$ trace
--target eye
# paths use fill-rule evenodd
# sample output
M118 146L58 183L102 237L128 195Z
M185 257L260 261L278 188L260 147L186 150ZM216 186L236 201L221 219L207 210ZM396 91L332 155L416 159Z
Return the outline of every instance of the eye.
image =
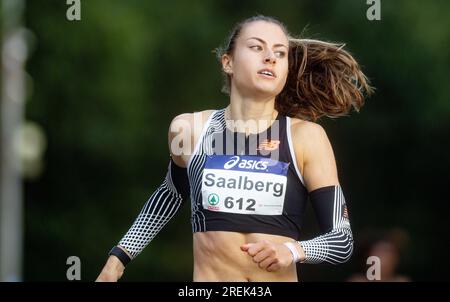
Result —
M286 52L282 51L277 51L276 54L279 58L284 58L286 56Z
M262 47L258 45L253 45L255 46L250 46L251 49L262 50Z

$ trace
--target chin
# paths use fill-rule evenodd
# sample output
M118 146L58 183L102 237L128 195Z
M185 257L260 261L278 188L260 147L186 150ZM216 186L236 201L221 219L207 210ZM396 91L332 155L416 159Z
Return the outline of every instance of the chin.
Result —
M277 87L276 83L262 83L258 81L259 82L253 82L251 86L247 85L241 87L241 89L237 88L242 92L246 92L244 94L258 97L263 98L269 98L277 96L282 90L282 87Z
M270 85L258 85L254 87L254 90L255 94L270 97L274 97L278 95L278 94L283 90L278 87L267 87Z

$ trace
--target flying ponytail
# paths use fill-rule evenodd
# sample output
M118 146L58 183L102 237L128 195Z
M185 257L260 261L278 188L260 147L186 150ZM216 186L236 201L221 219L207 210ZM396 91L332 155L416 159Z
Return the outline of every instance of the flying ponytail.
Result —
M353 107L357 112L363 106L365 97L372 94L373 90L357 62L350 53L344 50L344 44L337 44L316 40L289 38L289 70L286 85L276 99L276 109L286 115L314 121L323 116L334 118L346 115Z

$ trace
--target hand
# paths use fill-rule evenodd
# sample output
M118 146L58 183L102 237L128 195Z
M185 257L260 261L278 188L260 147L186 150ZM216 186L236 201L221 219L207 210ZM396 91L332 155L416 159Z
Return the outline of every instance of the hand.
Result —
M282 244L274 243L265 240L255 243L248 243L241 246L241 250L248 253L252 257L254 262L257 263L260 268L266 270L270 272L276 271L289 266L293 263L293 256L289 248Z
M96 282L117 282L122 276L125 268L121 261L116 257L114 256L110 256L98 277L97 276Z

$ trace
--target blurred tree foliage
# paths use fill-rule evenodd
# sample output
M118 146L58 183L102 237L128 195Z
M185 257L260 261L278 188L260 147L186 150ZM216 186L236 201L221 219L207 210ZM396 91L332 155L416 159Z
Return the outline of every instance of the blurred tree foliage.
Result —
M448 254L449 204L445 189L448 185L450 96L448 71L450 66L450 1L382 1L381 21L368 21L366 17L367 1L260 0L160 1L81 0L81 21L67 21L65 1L34 1L27 1L26 25L34 34L34 50L27 66L32 79L27 107L27 119L37 122L45 129L48 141L45 170L40 178L26 183L26 211L25 280L65 280L66 257L78 255L82 262L82 279L86 281L95 279L107 257L107 253L128 229L144 203L165 176L168 161L167 128L172 118L180 113L225 107L229 99L220 93L221 81L220 69L212 50L222 44L235 22L258 13L275 16L286 23L291 32L313 38L344 42L361 64L377 90L360 113L336 120L321 120L334 147L341 182L347 198L358 248L358 234L368 228L402 227L410 234L411 242L402 259L402 271L416 280L448 279L439 255ZM189 204L182 211L127 269L122 280L179 281L192 279L192 246ZM339 267L317 265L302 267L302 280L344 280L359 265L355 257L352 263ZM305 238L314 235L318 229L311 209L305 224Z

